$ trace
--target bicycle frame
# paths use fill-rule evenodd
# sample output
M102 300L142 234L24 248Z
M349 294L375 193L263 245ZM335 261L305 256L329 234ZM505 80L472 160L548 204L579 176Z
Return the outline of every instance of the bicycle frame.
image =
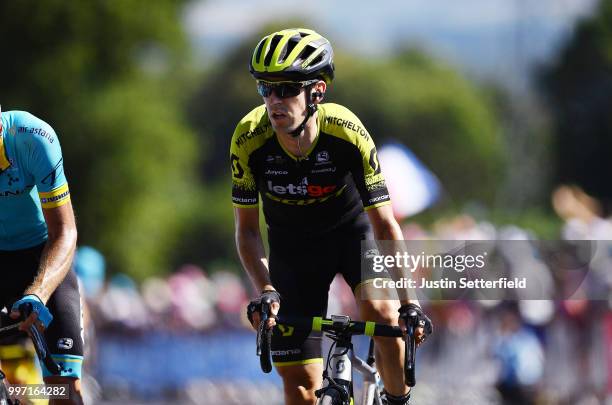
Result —
M326 375L327 371L327 366L324 374L325 378L324 385L316 394L321 397L317 404L326 404L325 396L330 396L332 400L328 403L341 405L348 404L353 404L354 400L352 367L354 367L363 377L364 382L363 393L360 404L363 405L382 405L381 394L381 381L379 373L373 364L373 341L371 341L370 347L369 360L370 364L359 357L355 354L352 342L352 334L348 333L339 333L331 332L327 335L336 342L333 352L329 355L328 365L331 370L330 375ZM346 323L347 327L350 321L348 317L338 316L332 316L332 320L341 324ZM344 391L339 394L328 394L329 390L338 391L339 385Z
M360 372L363 377L363 385L361 405L382 405L381 393L382 381L377 369L357 356L351 351L351 358L358 372Z
M351 344L348 353L342 354L346 348L337 346L333 353L338 356L331 361L331 373L330 378L336 381L340 380L348 382L348 389L351 399L353 399L353 391L352 370L353 366L363 377L363 387L360 405L382 405L381 392L381 378L376 368L368 364L362 359L355 354Z
M348 355L353 353L353 348L350 335L342 333L337 333L331 332L327 335L335 341L333 352L329 354L326 367L323 375L324 379L322 388L314 392L319 398L318 404L349 405L353 405L352 362L351 364L352 356ZM328 368L331 369L331 375L328 374Z

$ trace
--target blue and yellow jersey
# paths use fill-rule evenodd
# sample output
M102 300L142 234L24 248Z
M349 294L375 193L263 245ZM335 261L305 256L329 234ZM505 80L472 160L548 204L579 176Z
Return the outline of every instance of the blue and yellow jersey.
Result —
M70 199L69 189L63 168L63 160L59 140L51 126L29 113L21 111L1 112L2 130L0 134L0 250L14 250L28 248L44 242L47 238L47 229L41 208L54 208L67 203Z
M240 121L233 135L230 153L233 187L232 197L234 206L245 208L257 208L261 197L266 222L271 229L290 231L298 229L302 233L317 235L335 229L356 219L365 210L391 203L377 157L375 145L371 136L356 116L346 108L337 104L327 103L319 105L317 117L319 132L313 144L304 159L295 157L280 144L272 128L264 105L255 108Z

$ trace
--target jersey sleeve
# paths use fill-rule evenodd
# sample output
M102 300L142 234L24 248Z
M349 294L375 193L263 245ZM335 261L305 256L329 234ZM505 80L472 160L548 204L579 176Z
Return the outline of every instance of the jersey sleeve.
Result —
M366 210L391 203L385 180L378 159L374 141L362 123L350 110L338 104L324 103L322 124L326 132L343 140L350 144L351 152L349 156L349 167L363 204Z
M235 207L244 208L258 208L258 191L255 179L249 164L250 150L243 135L247 130L245 122L240 122L233 134L230 150L230 158L232 177L232 202Z
M34 182L37 187L42 208L51 208L58 207L67 203L70 199L70 195L66 177L64 172L62 152L58 137L52 128L44 122L32 116L25 126L20 127L20 131L24 131L21 138L27 145L26 149L28 152L27 164L29 173L33 176Z
M365 136L360 135L356 138L356 142L360 157L359 162L355 162L352 172L354 180L361 197L364 208L366 210L390 204L391 202L382 171L379 162L375 145L370 135L365 130Z

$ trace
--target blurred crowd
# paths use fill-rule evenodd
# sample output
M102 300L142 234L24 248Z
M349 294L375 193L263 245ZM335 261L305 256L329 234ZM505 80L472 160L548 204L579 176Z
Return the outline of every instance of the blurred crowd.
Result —
M602 404L612 393L612 314L610 309L612 294L612 221L603 217L597 202L576 187L561 186L552 194L552 205L564 222L559 239L572 240L597 240L588 267L589 277L569 296L552 295L536 300L495 301L422 301L436 328L434 335L419 351L419 389L414 394L421 403L455 403L457 390L471 397L471 403L544 404ZM80 247L75 268L80 277L88 305L90 335L102 340L104 336L151 333L155 331L206 335L217 331L246 333L245 307L252 294L248 279L231 271L217 271L211 274L194 265L185 265L166 278L150 277L139 285L123 273L105 277L103 256L92 247ZM485 221L478 221L466 214L437 222L427 230L415 224L403 225L405 239L435 238L447 240L528 240L536 238L530 231L516 226L497 227ZM358 317L351 289L338 276L330 290L329 313L343 313ZM553 285L553 291L563 291L568 279L555 277L555 270L545 258L531 254L527 260L536 260ZM514 267L527 265L522 256ZM597 297L589 295L592 288L597 288Z
M234 273L222 270L209 275L196 265L185 265L166 278L152 277L145 280L139 285L126 274L116 274L109 278L105 285L93 294L87 294L89 311L98 331L111 332L134 332L151 330L190 331L205 331L213 328L244 327L243 313L250 295L243 280Z

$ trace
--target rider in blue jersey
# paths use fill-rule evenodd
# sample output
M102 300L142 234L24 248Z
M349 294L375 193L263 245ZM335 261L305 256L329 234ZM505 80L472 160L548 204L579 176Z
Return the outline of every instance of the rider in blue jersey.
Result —
M58 138L51 126L29 113L22 111L0 112L0 309L5 306L16 319L19 315L19 307L23 302L32 304L33 312L22 327L25 331L32 323L45 330L45 337L53 357L63 368L61 375L53 376L43 367L43 376L46 384L68 384L70 389L68 402L61 403L83 404L80 392L80 373L83 356L83 344L81 336L81 315L80 298L75 274L71 269L77 238L76 225L67 182L63 168L63 159ZM49 404L60 403L52 399Z

